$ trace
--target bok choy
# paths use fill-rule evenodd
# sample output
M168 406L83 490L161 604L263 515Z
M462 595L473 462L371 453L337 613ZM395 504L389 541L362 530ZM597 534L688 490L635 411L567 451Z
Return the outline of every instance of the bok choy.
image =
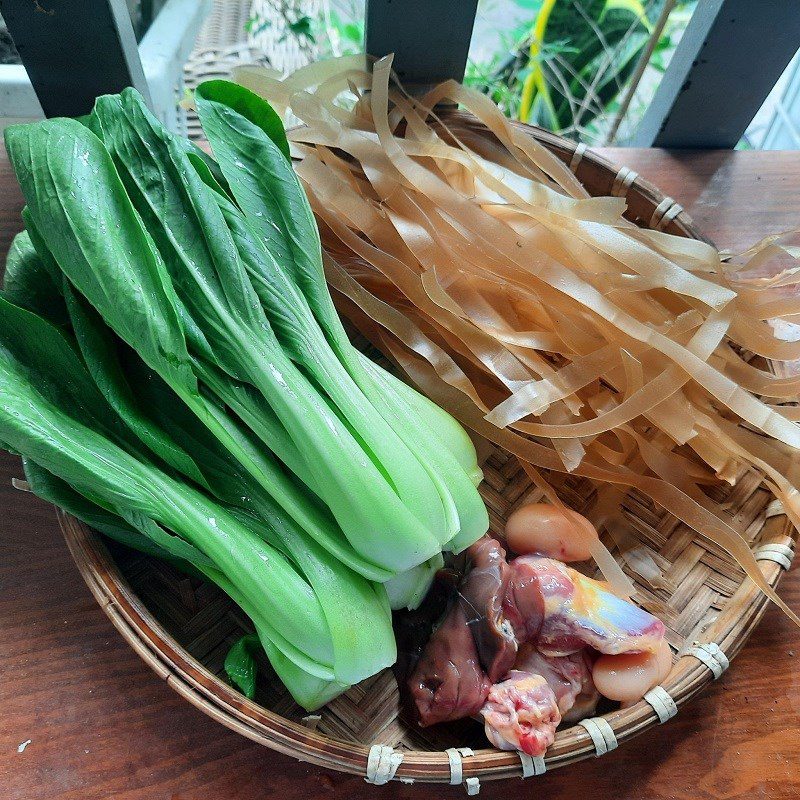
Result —
M26 200L25 231L17 236L9 253L0 312L0 443L22 456L31 489L115 539L215 583L245 610L275 671L301 705L312 709L395 661L390 608L415 604L423 597L445 550L460 551L485 532L489 519L476 488L480 475L471 441L450 416L357 351L347 339L325 284L318 233L306 197L293 171L283 125L266 102L233 84L213 80L197 90L198 111L215 159L164 129L133 90L99 98L91 115L81 120L56 119L6 129L6 147Z

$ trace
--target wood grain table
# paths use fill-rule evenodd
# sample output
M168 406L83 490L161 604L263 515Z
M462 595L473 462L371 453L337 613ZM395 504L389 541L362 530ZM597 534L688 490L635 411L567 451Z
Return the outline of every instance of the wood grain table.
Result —
M342 798L404 798L465 797L463 787L408 785L368 786L361 778L324 771L262 748L223 728L186 703L151 672L117 634L84 585L66 550L51 506L11 488L11 478L22 474L17 460L0 454L0 800L228 800ZM795 798L800 796L800 631L772 607L744 651L720 680L672 721L596 761L589 761L525 782L483 783L483 798L539 797L548 799L670 800L714 798ZM636 170L684 205L700 227L722 247L743 248L765 234L800 226L800 154L748 152L670 152L650 150L608 150L603 154ZM0 158L0 254L4 255L19 224L20 197L5 157ZM800 609L800 572L784 579L780 593L793 608Z

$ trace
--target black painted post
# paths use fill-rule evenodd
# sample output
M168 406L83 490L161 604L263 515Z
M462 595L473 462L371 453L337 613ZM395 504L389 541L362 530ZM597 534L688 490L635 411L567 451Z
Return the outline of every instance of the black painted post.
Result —
M394 52L393 67L407 88L431 85L450 78L461 80L464 74L478 0L366 0L366 50L368 54L380 57Z
M800 46L800 1L790 0L700 0L657 91L636 132L626 144L677 148L731 148L735 146L787 65Z
M101 94L118 92L128 86L135 86L149 103L149 94L140 59L126 0L0 0L0 9L46 116L79 116L89 112L96 97Z

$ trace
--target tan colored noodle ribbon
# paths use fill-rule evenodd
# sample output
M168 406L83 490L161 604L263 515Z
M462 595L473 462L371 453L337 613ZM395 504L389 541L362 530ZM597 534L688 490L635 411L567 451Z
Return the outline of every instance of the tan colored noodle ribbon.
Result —
M371 65L362 55L311 65L283 79L254 67L238 70L238 79L305 123L289 133L299 172L320 226L326 274L339 308L429 396L476 433L517 456L534 484L559 508L563 506L546 473L575 473L598 486L597 512L612 533L620 527L611 506L635 488L735 558L753 581L796 622L800 621L769 588L738 524L707 498L703 488L755 470L778 497L793 523L800 523L800 411L792 403L800 390L800 369L774 374L765 360L788 363L800 358L800 341L784 341L775 332L775 320L800 324L800 235L794 232L769 236L745 252L730 258L708 243L637 227L624 217L624 197L592 197L560 158L518 125L507 121L487 96L449 81L416 98L406 94L393 75L389 56ZM593 555L618 591L629 592L631 585L607 550ZM460 105L462 114L437 107L445 99Z

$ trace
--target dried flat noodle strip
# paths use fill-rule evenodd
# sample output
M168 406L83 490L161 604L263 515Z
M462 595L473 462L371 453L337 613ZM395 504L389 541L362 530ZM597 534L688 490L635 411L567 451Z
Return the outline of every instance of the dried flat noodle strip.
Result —
M514 155L517 150L527 156L533 164L556 181L571 197L586 197L589 193L562 161L546 148L528 136L522 134L502 115L497 107L487 96L475 91L471 92L457 82L449 80L429 92L422 100L423 106L432 107L445 98L455 101L481 121L508 149Z
M354 280L331 257L325 257L324 262L327 282L350 299L377 322L393 333L410 349L425 358L434 368L442 380L459 389L479 407L483 405L468 378L448 354L426 337L402 315L369 294Z
M320 224L327 274L340 308L373 343L394 359L420 388L474 431L524 460L529 476L552 502L560 502L547 480L569 472L592 481L598 488L597 513L616 537L624 528L619 503L631 488L643 493L707 539L732 554L755 583L798 622L765 581L739 525L709 500L702 488L755 471L774 492L794 524L800 523L800 408L792 404L800 390L800 372L789 365L800 356L800 234L796 231L773 235L738 256L723 255L708 243L638 228L624 217L622 197L590 197L568 166L520 127L507 121L487 97L448 81L419 99L407 96L391 72L391 58L376 61L370 76L367 59L356 57L308 67L283 80L252 70L240 73L246 82L307 123L289 134L301 176ZM753 355L788 364L780 376L765 370ZM435 106L448 99L474 115L447 115ZM659 226L680 208L672 200L658 208ZM608 551L595 555L603 570L614 571ZM638 565L658 578L658 565Z
M669 367L656 378L634 392L611 411L594 419L562 426L527 424L526 431L534 435L560 438L595 435L617 427L649 411L678 390L689 378L685 376L681 379L680 370L675 367ZM727 322L723 315L710 315L689 345L699 350L699 357L708 357L722 340L727 329ZM530 384L493 409L486 419L499 427L504 427L530 413L528 396L523 394Z
M584 463L574 472L596 480L629 486L640 490L691 528L702 533L733 556L757 586L800 627L800 619L780 598L764 578L742 532L735 529L712 510L703 507L676 487L661 480L638 474L630 470L614 470ZM432 399L452 414L470 429L523 459L545 469L560 472L560 463L551 451L536 442L487 423L474 409L452 394L449 387L436 380L425 364L401 351L384 340L382 345L398 362L413 381ZM797 505L799 498L787 497Z
M778 413L744 391L732 381L686 349L678 346L665 337L643 325L637 320L606 301L599 292L559 265L552 264L539 271L538 276L543 277L553 286L596 311L605 311L608 319L624 333L639 341L646 342L672 359L695 380L744 419L773 436L788 439L800 447L800 430Z

